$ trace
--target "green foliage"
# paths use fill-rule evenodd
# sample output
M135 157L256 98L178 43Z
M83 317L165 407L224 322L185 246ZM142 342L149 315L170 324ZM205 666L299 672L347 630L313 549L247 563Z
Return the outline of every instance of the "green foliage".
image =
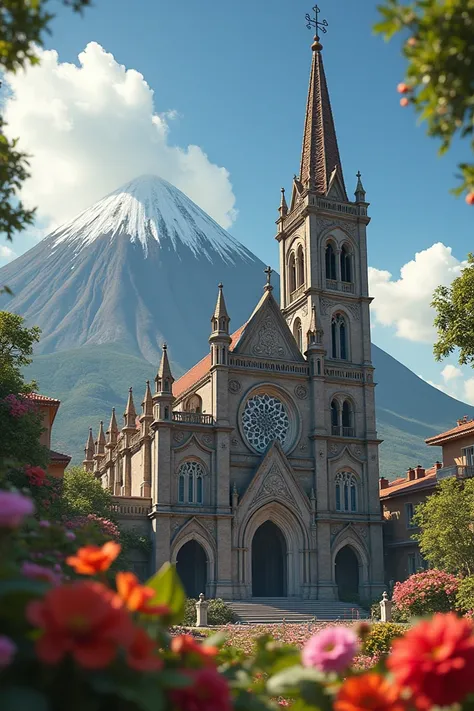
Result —
M414 522L421 530L413 536L419 543L421 553L431 566L453 574L470 575L474 573L474 538L472 530L472 525L474 506L474 479L468 479L462 482L453 477L440 482L433 494L427 498L425 502L417 506L415 511Z
M221 599L219 598L209 600L208 615L208 624L212 626L218 626L235 623L237 620L237 616L231 608ZM188 626L194 626L196 623L196 604L197 600L192 598L186 598L185 610L183 620L183 625Z
M460 581L456 597L456 609L464 614L469 612L474 611L474 576L467 576Z
M54 15L46 11L47 0L3 0L1 10L0 35L0 69L4 72L15 72L39 61L34 46L43 46L43 36L50 31L49 28ZM33 222L35 211L28 209L17 198L17 194L28 175L28 156L17 148L18 139L8 140L4 134L5 123L0 116L0 232L5 234L6 238L11 241L14 233L22 230ZM63 0L63 4L70 7L76 12L91 4L91 0ZM0 291L9 291L8 287L3 287Z
M391 622L379 622L371 626L371 629L364 641L362 653L370 656L379 655L385 655L389 653L393 640L403 634L405 629L403 625L398 624Z
M5 311L0 311L0 387L5 395L11 392L29 392L32 387L24 382L21 372L23 367L28 365L32 362L33 346L39 340L41 332L38 327L27 328L24 324L24 320L21 316Z
M437 311L434 323L437 330L438 339L434 346L434 355L438 362L453 353L455 349L459 349L458 360L459 364L474 364L474 331L472 327L474 308L474 255L468 254L468 266L463 269L461 275L452 281L451 286L440 286L436 289L431 306Z
M382 20L374 27L375 32L384 35L387 40L400 33L405 39L402 51L408 62L406 74L409 101L427 127L427 134L441 140L440 154L448 150L454 137L469 138L470 150L474 150L473 130L474 126L474 74L472 70L474 63L474 0L413 0L409 3L398 0L386 0L378 8ZM455 192L460 193L465 190L474 190L474 163L465 162L459 165L462 177L462 184Z
M149 602L149 606L158 605L166 605L170 611L168 618L169 624L179 624L183 618L185 607L186 596L175 566L169 563L165 563L160 569L145 585L151 588L155 591L155 595Z
M99 480L92 474L83 470L83 468L77 466L68 468L64 473L63 490L63 501L65 510L65 514L71 517L76 515L81 516L91 514L108 519L112 519L112 496L110 492L103 488Z

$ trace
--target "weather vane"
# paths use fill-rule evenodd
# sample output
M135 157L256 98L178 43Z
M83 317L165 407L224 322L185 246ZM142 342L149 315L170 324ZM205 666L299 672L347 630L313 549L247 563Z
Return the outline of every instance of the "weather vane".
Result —
M328 23L325 19L319 22L318 16L319 18L320 9L316 4L312 9L314 13L314 19L308 13L304 16L307 21L306 28L311 29L314 27L317 36L319 30L323 33L327 32Z

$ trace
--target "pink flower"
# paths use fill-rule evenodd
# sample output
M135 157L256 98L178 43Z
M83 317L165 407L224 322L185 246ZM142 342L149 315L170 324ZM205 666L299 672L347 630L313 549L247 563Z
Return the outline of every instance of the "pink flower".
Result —
M18 493L7 491L0 491L0 528L16 528L21 524L24 517L32 514L34 510L34 505L32 500Z
M21 574L30 579L38 580L50 583L52 585L58 585L61 581L61 577L48 568L31 562L24 562L21 569Z
M16 646L11 639L3 635L0 635L0 668L4 668L10 664L14 655L16 651Z
M25 468L25 473L28 479L30 484L34 486L41 486L45 483L46 479L46 472L40 467L35 467L29 466Z
M324 672L341 671L347 668L359 650L360 643L355 633L350 629L343 627L328 627L309 639L302 651L302 662L305 667L317 667Z
M49 521L45 520L40 520L39 522L39 526L43 528L49 528L51 524L50 523Z
M65 534L66 539L71 541L75 540L76 536L73 531L67 531Z
M8 407L11 415L16 418L21 417L26 414L30 411L31 407L30 403L26 400L14 394L10 394L4 398L3 401Z

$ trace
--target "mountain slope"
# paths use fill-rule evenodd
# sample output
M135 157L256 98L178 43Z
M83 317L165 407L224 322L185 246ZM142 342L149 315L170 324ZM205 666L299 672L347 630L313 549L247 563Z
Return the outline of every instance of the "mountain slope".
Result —
M179 190L162 179L152 176L142 176L109 195L50 235L33 248L0 270L0 283L6 283L14 291L15 297L0 296L0 307L19 313L42 329L42 339L36 352L42 354L64 351L84 345L114 343L120 348L153 362L157 362L162 342L168 341L172 353L183 368L199 359L207 345L208 332L202 326L210 320L209 304L215 303L218 281L224 281L227 298L234 302L233 323L237 326L245 320L260 297L265 265L233 238Z

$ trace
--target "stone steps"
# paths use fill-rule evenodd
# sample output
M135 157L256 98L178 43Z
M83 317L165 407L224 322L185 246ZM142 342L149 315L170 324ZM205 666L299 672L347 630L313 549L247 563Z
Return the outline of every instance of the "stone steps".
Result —
M333 601L306 600L291 598L254 598L249 600L232 601L228 603L238 617L240 622L247 624L276 624L284 622L291 623L302 623L314 620L350 620L364 619L368 618L368 613L356 604Z

